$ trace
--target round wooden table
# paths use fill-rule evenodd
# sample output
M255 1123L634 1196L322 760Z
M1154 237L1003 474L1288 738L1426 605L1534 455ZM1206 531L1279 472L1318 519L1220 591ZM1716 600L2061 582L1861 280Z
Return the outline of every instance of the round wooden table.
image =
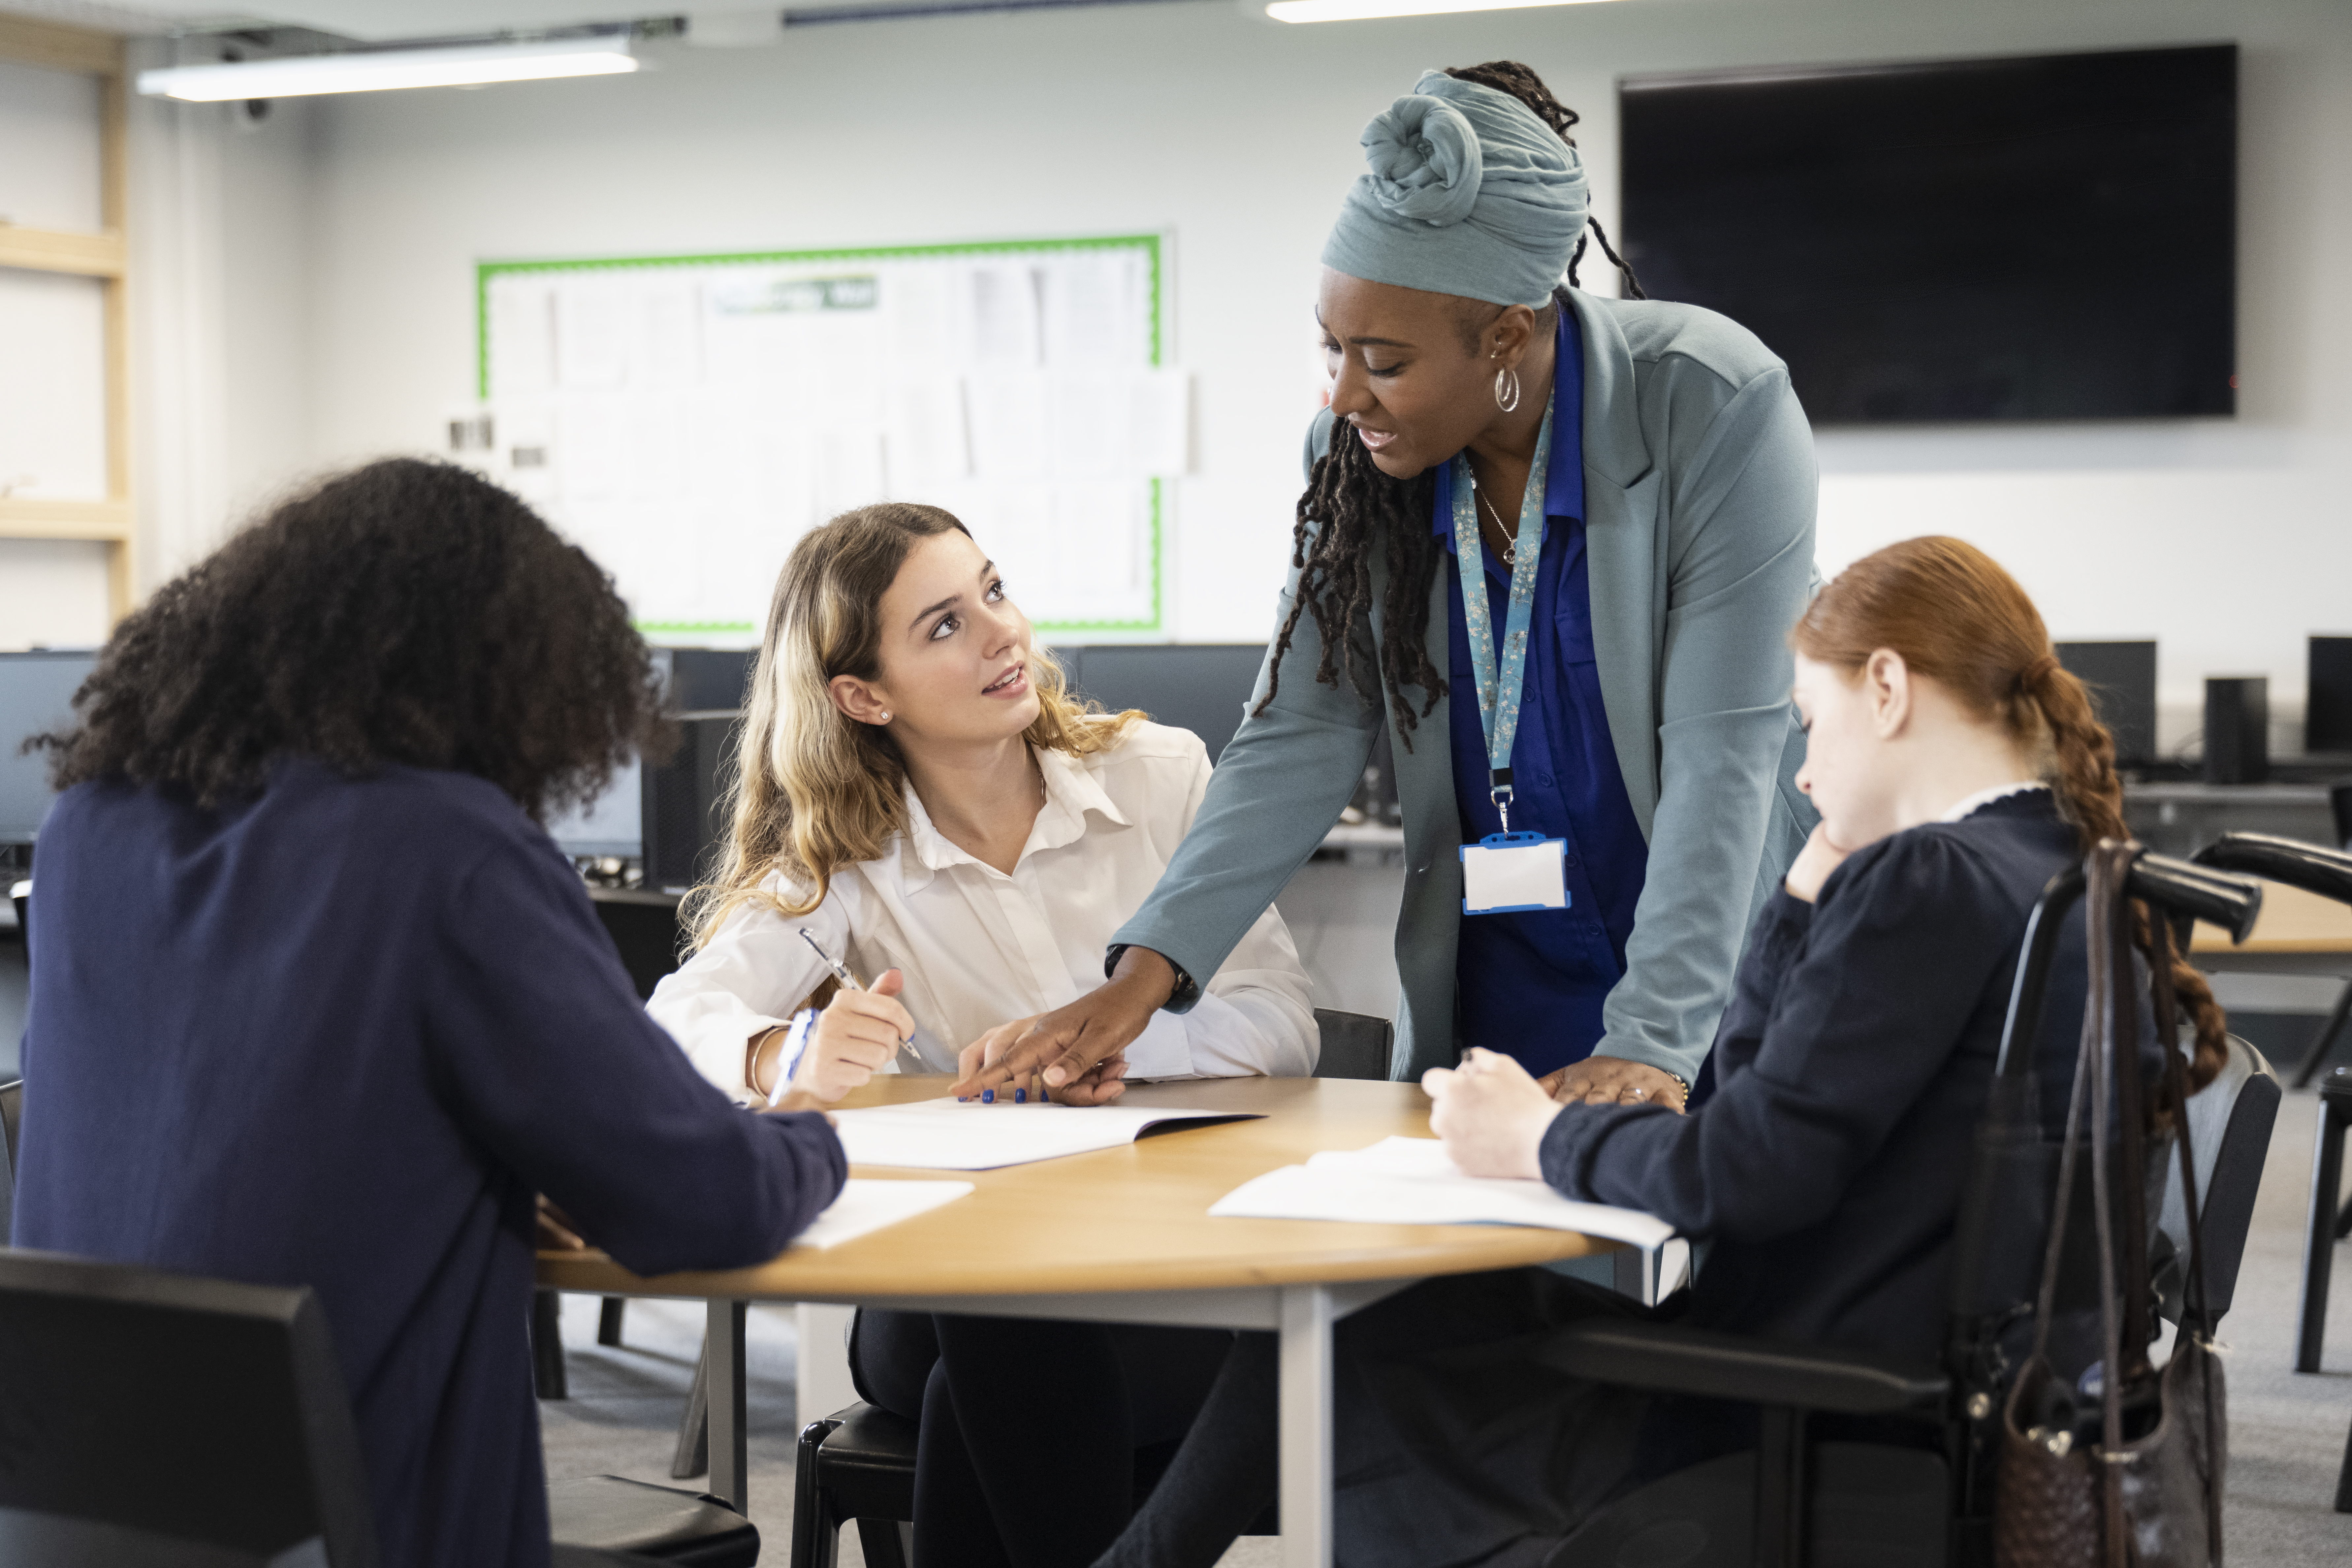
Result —
M540 1254L541 1286L601 1294L701 1298L710 1301L711 1490L741 1507L744 1494L742 1302L826 1302L983 1314L1275 1331L1281 1338L1281 1506L1286 1564L1323 1564L1330 1560L1330 1329L1337 1319L1428 1277L1508 1268L1618 1249L1621 1244L1567 1232L1506 1226L1391 1226L1209 1217L1208 1205L1245 1181L1321 1151L1359 1149L1391 1135L1428 1137L1427 1099L1413 1084L1264 1077L1135 1086L1121 1102L1261 1112L1263 1119L1174 1131L1112 1150L973 1173L854 1167L857 1177L971 1180L971 1195L829 1250L796 1248L754 1268L640 1279L598 1253ZM940 1076L881 1077L844 1102L846 1108L940 1097L950 1080Z

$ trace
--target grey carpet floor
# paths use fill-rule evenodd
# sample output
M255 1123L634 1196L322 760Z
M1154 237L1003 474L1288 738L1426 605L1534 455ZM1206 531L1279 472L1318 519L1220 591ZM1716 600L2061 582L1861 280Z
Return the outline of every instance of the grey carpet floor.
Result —
M2305 1375L2291 1371L2316 1098L2309 1092L2288 1094L2279 1118L2233 1309L2222 1326L2231 1414L2228 1549L2232 1561L2272 1568L2318 1568L2352 1563L2352 1516L2332 1511L2336 1472L2352 1423L2352 1243L2339 1249L2322 1372ZM596 1300L583 1296L565 1300L572 1398L541 1405L550 1479L608 1473L667 1483L677 1426L700 1341L700 1305L645 1301L630 1303L623 1348L595 1346ZM782 1566L788 1559L793 1468L794 1334L788 1309L754 1309L750 1324L751 1506L766 1542L762 1560ZM1273 1568L1279 1543L1255 1540L1240 1542L1220 1568ZM864 1568L853 1530L843 1540L842 1562Z

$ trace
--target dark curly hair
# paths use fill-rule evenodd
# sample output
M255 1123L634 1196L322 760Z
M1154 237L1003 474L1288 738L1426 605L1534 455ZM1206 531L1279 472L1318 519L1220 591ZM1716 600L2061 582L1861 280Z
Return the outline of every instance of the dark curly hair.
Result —
M609 577L582 551L562 542L523 501L472 472L440 462L387 458L325 480L279 505L171 584L118 627L73 700L78 726L29 742L49 750L54 787L113 778L181 794L207 808L259 792L274 762L294 756L316 758L355 776L389 763L464 772L489 780L540 820L594 796L635 752L665 750L670 738L656 668Z
M1262 712L1279 689L1280 668L1302 615L1311 614L1321 644L1315 680L1337 688L1343 673L1368 703L1388 698L1401 739L1411 751L1412 732L1445 690L1446 679L1424 651L1430 591L1444 549L1427 527L1435 487L1433 470L1402 480L1381 472L1363 447L1335 426L1327 455L1316 462L1296 510L1292 566L1301 574L1295 601L1275 640L1266 696L1255 710ZM1537 74L1522 63L1505 60L1448 69L1446 74L1517 97L1570 145L1580 116L1556 100ZM1382 605L1382 636L1377 651L1361 646L1355 622L1371 607L1370 553L1376 539L1384 552L1388 580ZM1473 301L1462 314L1465 352L1475 353L1478 337L1501 309ZM1638 279L1614 251L1596 218L1587 224L1622 275L1629 298L1646 299ZM1565 290L1558 289L1538 315L1538 331L1547 330L1556 310L1569 309ZM1568 284L1574 287L1586 240L1580 235L1570 262ZM1402 689L1417 684L1426 696L1418 714Z

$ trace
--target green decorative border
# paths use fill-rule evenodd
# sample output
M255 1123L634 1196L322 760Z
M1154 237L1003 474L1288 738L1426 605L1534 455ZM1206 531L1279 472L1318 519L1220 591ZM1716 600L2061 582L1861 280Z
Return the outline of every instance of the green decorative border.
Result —
M1163 281L1161 237L1139 235L799 251L782 251L481 262L477 265L476 299L478 398L489 398L488 295L493 279L499 275L743 265L799 265L1015 254L1140 248L1145 254L1149 277L1149 362L1155 369L1163 363ZM1147 633L1163 631L1163 479L1150 479L1150 619L1038 622L1039 631ZM642 621L635 623L640 632L674 634L757 633L756 623Z

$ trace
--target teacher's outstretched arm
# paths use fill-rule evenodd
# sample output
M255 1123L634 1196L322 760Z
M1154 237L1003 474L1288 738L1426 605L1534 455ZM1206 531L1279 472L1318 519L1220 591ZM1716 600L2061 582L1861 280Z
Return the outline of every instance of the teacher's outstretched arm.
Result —
M991 1069L959 1082L954 1092L966 1095L1034 1071L1068 1099L1092 1102L1087 1073L1123 1051L1164 1005L1184 1011L1191 998L1174 998L1178 968L1202 987L1337 822L1360 780L1384 713L1380 700L1365 698L1342 673L1337 688L1314 679L1322 655L1312 616L1301 616L1283 659L1276 694L1267 702L1268 671L1262 669L1243 724L1219 759L1192 826L1152 894L1113 939L1122 947L1106 985L1035 1021ZM1276 626L1286 621L1300 581L1295 566L1277 603ZM1378 646L1368 626L1358 627L1365 647Z

